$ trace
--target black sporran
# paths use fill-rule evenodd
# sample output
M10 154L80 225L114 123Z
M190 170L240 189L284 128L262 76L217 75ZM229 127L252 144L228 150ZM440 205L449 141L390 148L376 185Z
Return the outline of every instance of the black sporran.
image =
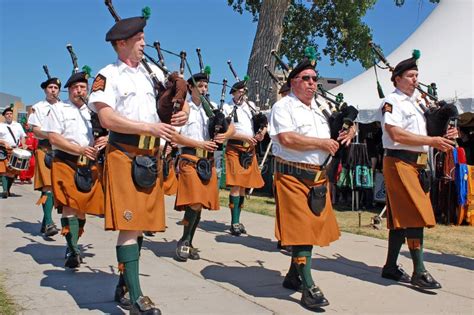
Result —
M74 176L75 185L79 191L85 193L90 192L93 186L93 183L92 172L90 168L86 166L82 167L77 167Z
M52 163L54 158L53 151L49 151L45 153L44 162L47 168L50 169L51 169Z
M315 186L310 188L307 199L308 205L312 212L317 216L321 214L325 207L326 203L326 198L327 188L324 184L320 186Z
M253 159L253 152L239 152L239 162L241 166L245 169L247 169L251 166Z
M427 193L431 190L431 180L429 174L423 169L419 169L418 171L418 175L421 186L424 192Z
M210 180L212 173L212 161L204 158L200 158L196 163L196 169L198 176L202 182L207 182Z
M136 186L147 189L153 187L156 182L158 173L157 162L157 158L153 156L145 155L138 155L133 158L132 165L132 177L134 182Z

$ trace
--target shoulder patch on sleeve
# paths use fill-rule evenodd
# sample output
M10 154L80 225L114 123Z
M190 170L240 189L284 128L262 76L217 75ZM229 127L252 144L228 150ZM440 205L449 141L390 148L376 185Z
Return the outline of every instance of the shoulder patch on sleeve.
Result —
M101 74L98 74L95 78L92 87L92 92L100 91L104 91L106 86L106 77Z
M385 112L392 113L393 109L393 108L392 104L391 104L387 102L383 105L382 110L382 114L383 114L387 113Z

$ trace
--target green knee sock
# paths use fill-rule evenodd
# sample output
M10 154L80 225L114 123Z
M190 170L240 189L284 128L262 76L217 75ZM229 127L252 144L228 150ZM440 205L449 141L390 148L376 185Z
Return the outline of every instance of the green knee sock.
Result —
M143 236L139 236L137 237L137 241L139 252L140 254L141 252L142 246L144 238Z
M181 240L182 241L191 241L192 236L192 232L194 225L195 222L198 215L198 211L193 211L190 207L186 207L183 223L184 228L183 229L183 234Z
M244 199L245 201L245 196L239 196L239 207L241 211L243 209Z
M414 272L418 274L426 271L423 260L423 243L424 235L423 237L424 232L423 228L408 228L406 232L407 242L413 263Z
M388 246L387 257L385 265L387 268L392 267L396 267L397 265L397 261L398 257L401 247L405 241L405 230L403 229L393 229L389 231Z
M201 217L201 211L199 211L194 223L194 224L191 230L190 244L192 247L193 236L194 238L195 233L200 221Z
M6 193L8 191L8 187L7 176L1 176L2 190L3 193Z
M292 247L292 261L295 265L298 273L301 277L304 288L309 288L315 284L312 278L311 271L311 267L312 245L299 245Z
M77 217L64 217L66 218L61 218L61 223L63 230L63 232L62 232L66 239L70 252L78 254L79 253L78 246L79 225Z
M45 202L42 206L43 210L44 219L45 225L53 224L52 216L53 202L53 197L52 192L48 191L46 192L42 192L42 196L46 194L47 198Z
M81 237L84 232L84 227L86 223L86 219L79 219L78 217L79 231L78 237Z
M133 303L137 301L138 297L143 295L140 287L139 276L139 249L138 244L134 243L136 244L116 246L116 251L118 263L122 266L122 273L128 290L130 295L130 301Z
M231 210L231 224L236 224L240 222L240 196L235 196L229 195L229 207Z
M14 180L15 179L11 177L7 177L7 190L9 194L10 192L10 190L13 184Z

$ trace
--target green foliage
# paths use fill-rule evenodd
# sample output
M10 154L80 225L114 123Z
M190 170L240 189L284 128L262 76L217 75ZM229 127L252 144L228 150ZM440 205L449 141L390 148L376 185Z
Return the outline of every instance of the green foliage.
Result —
M151 15L151 11L150 7L147 6L142 9L142 17L146 20L148 20Z
M420 58L421 54L421 53L418 49L414 49L412 53L412 57L416 59L417 60Z

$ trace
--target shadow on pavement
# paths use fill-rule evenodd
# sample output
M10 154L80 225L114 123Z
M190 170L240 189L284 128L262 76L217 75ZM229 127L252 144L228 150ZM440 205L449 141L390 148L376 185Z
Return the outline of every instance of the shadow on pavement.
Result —
M42 233L40 233L41 226L41 222L39 221L35 222L31 222L25 221L19 218L13 217L10 218L17 221L16 222L12 222L6 225L6 227L14 228L19 229L23 232L32 236L42 236Z

